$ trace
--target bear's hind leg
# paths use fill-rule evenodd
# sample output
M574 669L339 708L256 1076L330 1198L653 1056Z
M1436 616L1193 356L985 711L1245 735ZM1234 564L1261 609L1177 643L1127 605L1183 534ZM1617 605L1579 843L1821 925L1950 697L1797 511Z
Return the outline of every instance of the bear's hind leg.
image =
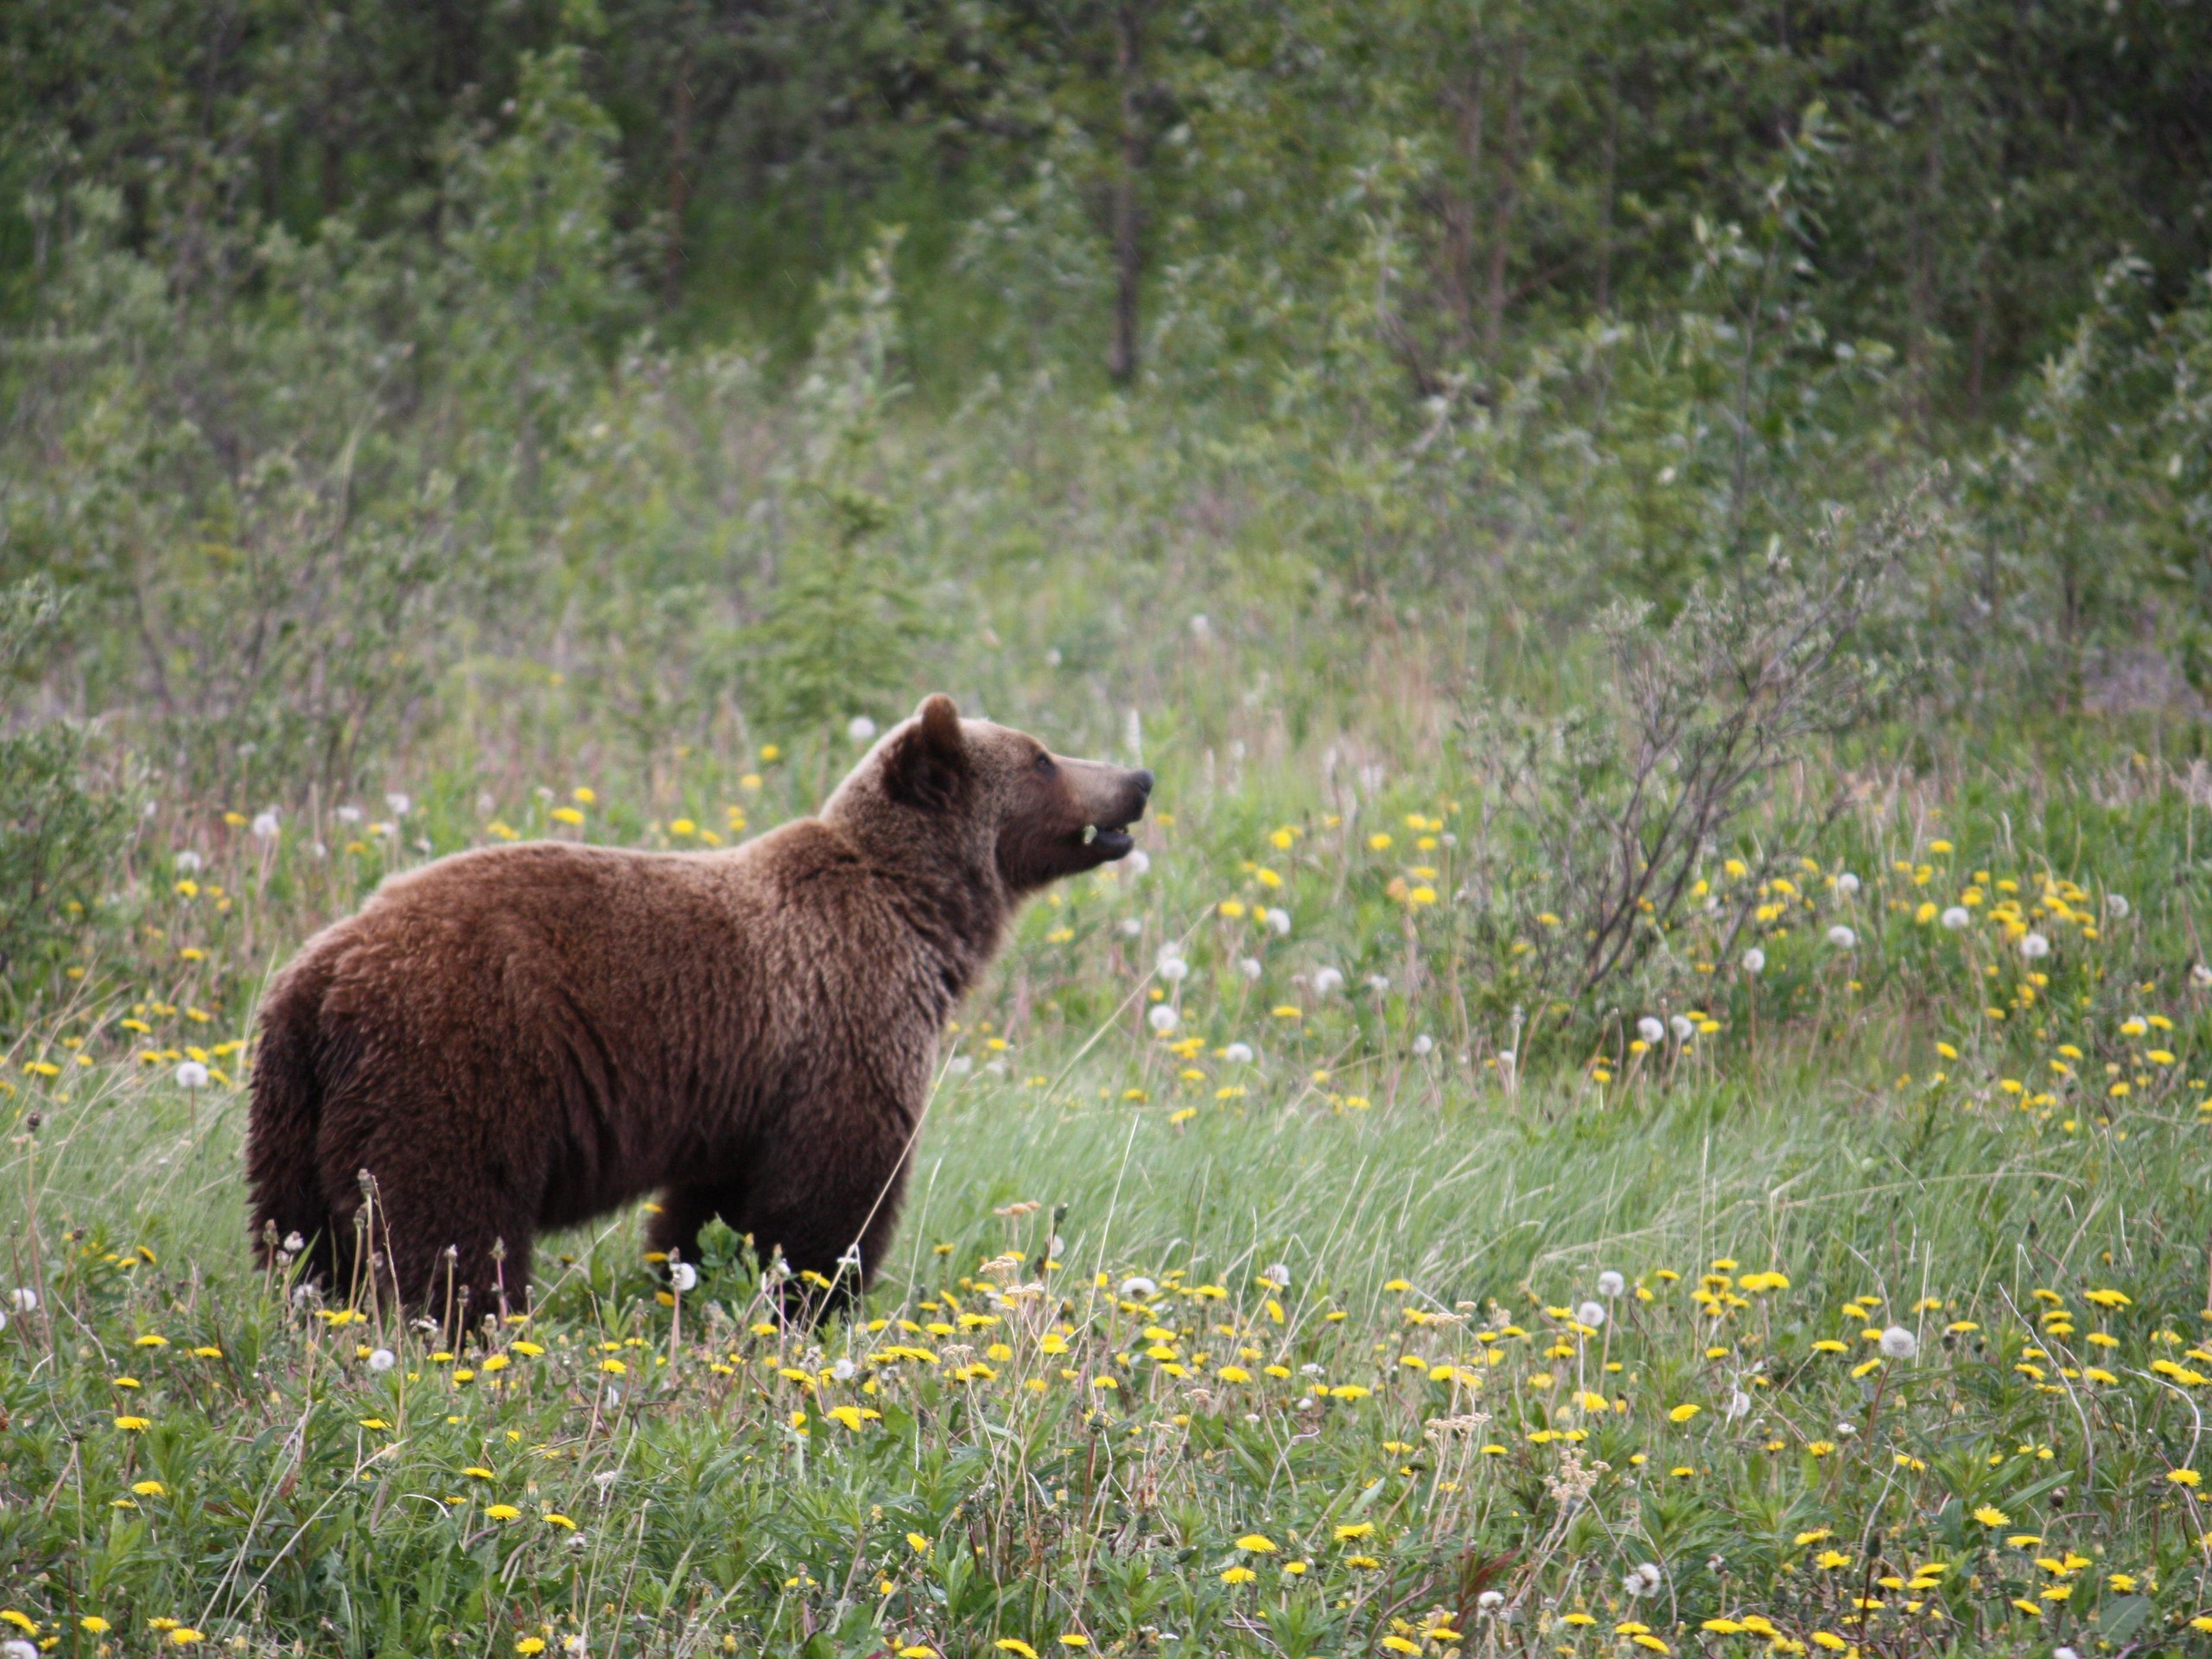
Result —
M652 1217L647 1230L650 1249L696 1266L700 1261L699 1233L708 1222L718 1217L733 1228L741 1230L745 1202L745 1186L741 1181L671 1186L656 1196L659 1212Z

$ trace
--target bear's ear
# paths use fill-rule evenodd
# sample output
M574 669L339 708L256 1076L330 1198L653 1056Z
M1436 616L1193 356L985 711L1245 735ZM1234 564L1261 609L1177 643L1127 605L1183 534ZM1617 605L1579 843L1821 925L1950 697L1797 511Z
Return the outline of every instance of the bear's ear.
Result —
M968 770L968 754L959 714L950 697L937 693L923 701L912 722L886 753L887 784L894 799L917 805L939 809L950 804Z

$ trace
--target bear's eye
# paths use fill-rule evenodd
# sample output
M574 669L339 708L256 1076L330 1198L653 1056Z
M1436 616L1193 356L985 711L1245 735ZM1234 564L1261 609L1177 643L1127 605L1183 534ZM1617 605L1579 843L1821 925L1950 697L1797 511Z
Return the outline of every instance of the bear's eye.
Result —
M1056 766L1051 753L1040 751L1035 759L1034 765L1035 769L1039 774L1049 775L1057 770Z

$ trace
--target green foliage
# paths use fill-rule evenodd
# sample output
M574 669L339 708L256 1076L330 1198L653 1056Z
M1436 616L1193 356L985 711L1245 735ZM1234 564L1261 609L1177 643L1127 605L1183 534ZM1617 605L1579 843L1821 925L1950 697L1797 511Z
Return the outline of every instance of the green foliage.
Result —
M865 484L877 461L884 413L902 391L892 375L895 334L892 262L899 236L895 230L880 236L863 264L825 297L826 320L815 359L798 391L804 446L790 484L794 524L774 580L762 598L760 620L744 632L747 679L760 716L776 732L817 730L839 715L888 712L910 679L916 650L932 626L915 578L883 543L893 523L893 507Z
M29 665L53 647L64 609L51 582L34 578L0 590L0 684L9 690L10 727L0 734L0 980L11 1003L26 1001L40 989L51 969L53 948L84 932L128 827L124 803L88 780L87 734L76 723L52 714L16 712L14 694L26 686Z

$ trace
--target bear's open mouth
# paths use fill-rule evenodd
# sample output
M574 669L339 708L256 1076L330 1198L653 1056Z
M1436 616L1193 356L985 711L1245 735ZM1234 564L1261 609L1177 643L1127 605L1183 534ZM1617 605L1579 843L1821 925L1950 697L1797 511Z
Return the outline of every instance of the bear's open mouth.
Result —
M1103 853L1109 861L1121 858L1134 849L1134 839L1124 826L1093 824L1086 826L1083 833L1083 842L1093 850Z

